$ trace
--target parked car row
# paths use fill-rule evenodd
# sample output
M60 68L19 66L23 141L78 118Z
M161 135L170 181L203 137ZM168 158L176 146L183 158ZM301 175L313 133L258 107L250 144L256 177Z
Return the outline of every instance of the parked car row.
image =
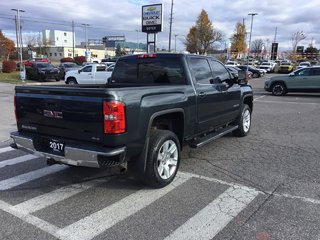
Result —
M37 59L32 59L34 60L29 60L25 62L26 72L26 78L29 80L46 81L50 79L53 79L57 81L66 79L65 75L69 72L72 72L72 74L78 73L81 74L81 79L85 75L86 69L93 69L92 65L98 65L95 63L87 63L82 66L80 66L72 62L65 62L58 65L60 66L55 66L52 64L43 60L38 61ZM99 83L106 83L107 79L113 70L115 63L113 62L109 64L104 63L99 65L99 67L94 67L100 72L105 72L106 74L100 74L103 79L99 80ZM87 74L88 76L84 78L87 78L84 83L95 83L96 80L92 78L98 75L92 73L92 77ZM66 81L66 83L78 83L77 79L70 81ZM80 81L81 84L84 81L80 80Z

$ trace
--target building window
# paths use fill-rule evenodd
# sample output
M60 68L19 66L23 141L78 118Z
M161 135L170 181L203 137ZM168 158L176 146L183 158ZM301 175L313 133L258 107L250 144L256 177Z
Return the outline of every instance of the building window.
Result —
M49 57L52 57L52 53L48 54L51 56Z
M62 56L62 53L59 53L60 56Z
M75 57L78 57L78 54L75 54Z
M67 36L67 33L65 31L64 36Z
M54 56L57 56L57 53L54 53Z
M64 40L64 43L67 43L67 40Z
M59 40L58 36L57 38L57 42Z
M70 53L68 53L68 57L72 57L72 54Z

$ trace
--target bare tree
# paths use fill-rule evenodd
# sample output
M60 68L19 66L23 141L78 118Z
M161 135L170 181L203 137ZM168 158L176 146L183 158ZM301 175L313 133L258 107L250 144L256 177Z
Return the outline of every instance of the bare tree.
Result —
M306 38L306 35L302 32L304 31L298 31L294 33L293 33L291 38L292 48L292 52L291 56L292 60L295 60L296 59L296 55L297 47L299 43L300 42Z
M251 44L251 52L255 53L256 54L261 54L264 46L264 41L261 39L258 39L254 40Z

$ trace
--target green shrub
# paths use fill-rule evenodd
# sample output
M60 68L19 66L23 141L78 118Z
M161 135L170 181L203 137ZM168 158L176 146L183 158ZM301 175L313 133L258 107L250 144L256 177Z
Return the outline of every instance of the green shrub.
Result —
M2 66L2 72L6 73L10 73L16 71L16 66L17 68L16 62L11 60L4 60Z

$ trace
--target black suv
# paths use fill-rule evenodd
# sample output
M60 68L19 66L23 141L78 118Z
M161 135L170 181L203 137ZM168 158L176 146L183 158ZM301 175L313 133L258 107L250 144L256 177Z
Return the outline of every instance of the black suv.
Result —
M30 67L26 67L26 75L27 79L32 80L44 81L50 79L54 79L57 81L61 80L60 79L60 73L59 69L52 65L53 64L42 62L33 62Z

